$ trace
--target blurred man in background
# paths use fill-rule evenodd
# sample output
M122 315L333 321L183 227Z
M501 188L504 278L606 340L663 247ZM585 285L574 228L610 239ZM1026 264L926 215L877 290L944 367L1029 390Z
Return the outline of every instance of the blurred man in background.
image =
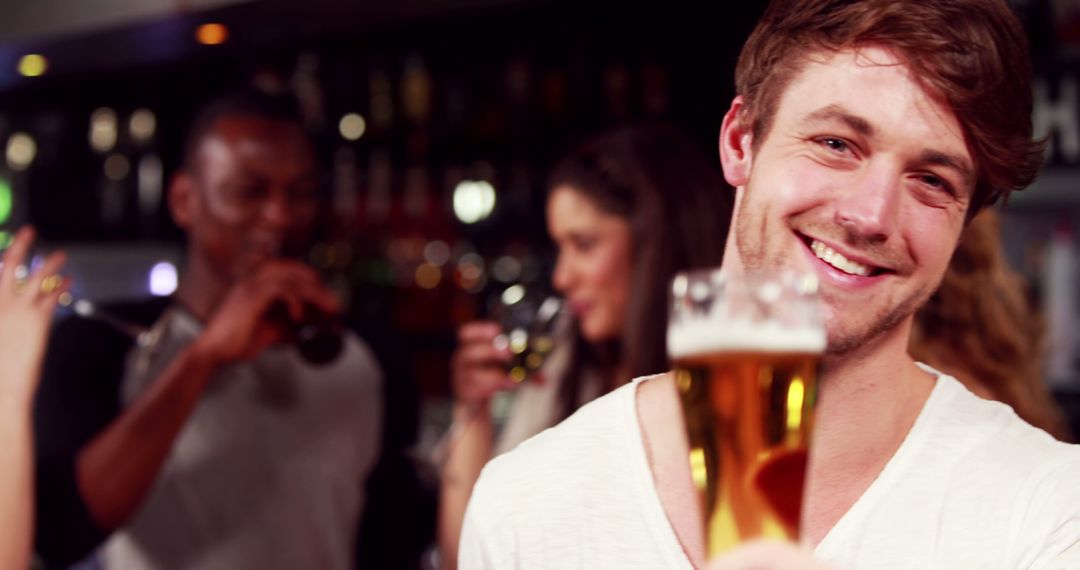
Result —
M59 326L49 350L38 406L38 552L50 567L62 567L82 559L89 568L350 568L354 563L356 534L365 502L365 485L380 453L382 373L370 350L359 338L345 332L340 354L325 366L306 363L292 342L301 323L337 320L341 304L312 268L297 260L310 241L319 209L317 164L313 147L291 105L274 97L243 91L206 106L195 121L184 149L183 165L170 186L169 207L174 220L187 234L187 262L173 298L121 304L109 309L115 316L148 329L132 351L132 339L100 321L72 317Z

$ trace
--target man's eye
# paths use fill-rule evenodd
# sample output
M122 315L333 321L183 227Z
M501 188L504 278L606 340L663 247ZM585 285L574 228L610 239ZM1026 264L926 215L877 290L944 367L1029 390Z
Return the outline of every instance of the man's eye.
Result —
M951 188L945 180L937 176L930 174L925 174L920 176L919 175L919 180L924 184L933 188L946 191L951 193Z
M818 142L830 150L840 153L846 152L849 148L847 143L841 139L830 137L819 139Z
M233 186L228 193L236 198L244 200L259 198L263 193L262 188L253 185L251 186L243 185L241 186Z

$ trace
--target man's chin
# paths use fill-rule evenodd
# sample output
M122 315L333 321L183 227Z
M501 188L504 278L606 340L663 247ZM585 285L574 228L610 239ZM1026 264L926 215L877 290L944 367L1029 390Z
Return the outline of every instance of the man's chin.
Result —
M884 340L903 333L903 343L906 350L907 338L905 323L909 323L913 312L902 308L869 321L840 323L830 322L837 315L831 315L826 317L827 338L826 359L840 359L849 358L860 353L873 352Z

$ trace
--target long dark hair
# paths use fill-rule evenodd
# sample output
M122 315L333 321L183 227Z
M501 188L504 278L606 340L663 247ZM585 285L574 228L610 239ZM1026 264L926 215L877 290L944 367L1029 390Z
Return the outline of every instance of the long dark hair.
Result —
M1028 298L1027 282L1009 266L1003 249L1000 229L1001 221L996 210L990 209L978 215L966 228L938 290L916 315L909 346L912 357L952 375L975 391L1010 405L1022 419L1064 441L1071 441L1075 434L1071 434L1061 410L1055 403L1042 374L1044 322Z
M734 193L724 183L714 163L680 133L667 125L649 124L621 128L586 141L555 166L548 179L548 192L565 185L591 200L603 211L627 219L631 226L633 265L630 301L622 335L617 342L599 346L586 342L575 327L572 359L560 395L564 418L584 403L578 401L583 374L588 370L600 373L605 380L605 392L628 378L614 378L613 372L620 364L631 378L669 370L666 348L669 285L676 271L720 265L728 232Z

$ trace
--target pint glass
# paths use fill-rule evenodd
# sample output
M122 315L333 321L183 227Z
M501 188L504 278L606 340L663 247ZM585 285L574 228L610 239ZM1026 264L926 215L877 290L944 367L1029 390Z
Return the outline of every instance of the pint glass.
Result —
M798 539L807 448L812 429L817 367L827 341L817 299L817 279L810 274L757 275L730 280L717 269L680 273L673 281L673 303L668 332L668 351L672 360L688 433L691 475L701 497L705 521L707 551L710 559L751 538Z

